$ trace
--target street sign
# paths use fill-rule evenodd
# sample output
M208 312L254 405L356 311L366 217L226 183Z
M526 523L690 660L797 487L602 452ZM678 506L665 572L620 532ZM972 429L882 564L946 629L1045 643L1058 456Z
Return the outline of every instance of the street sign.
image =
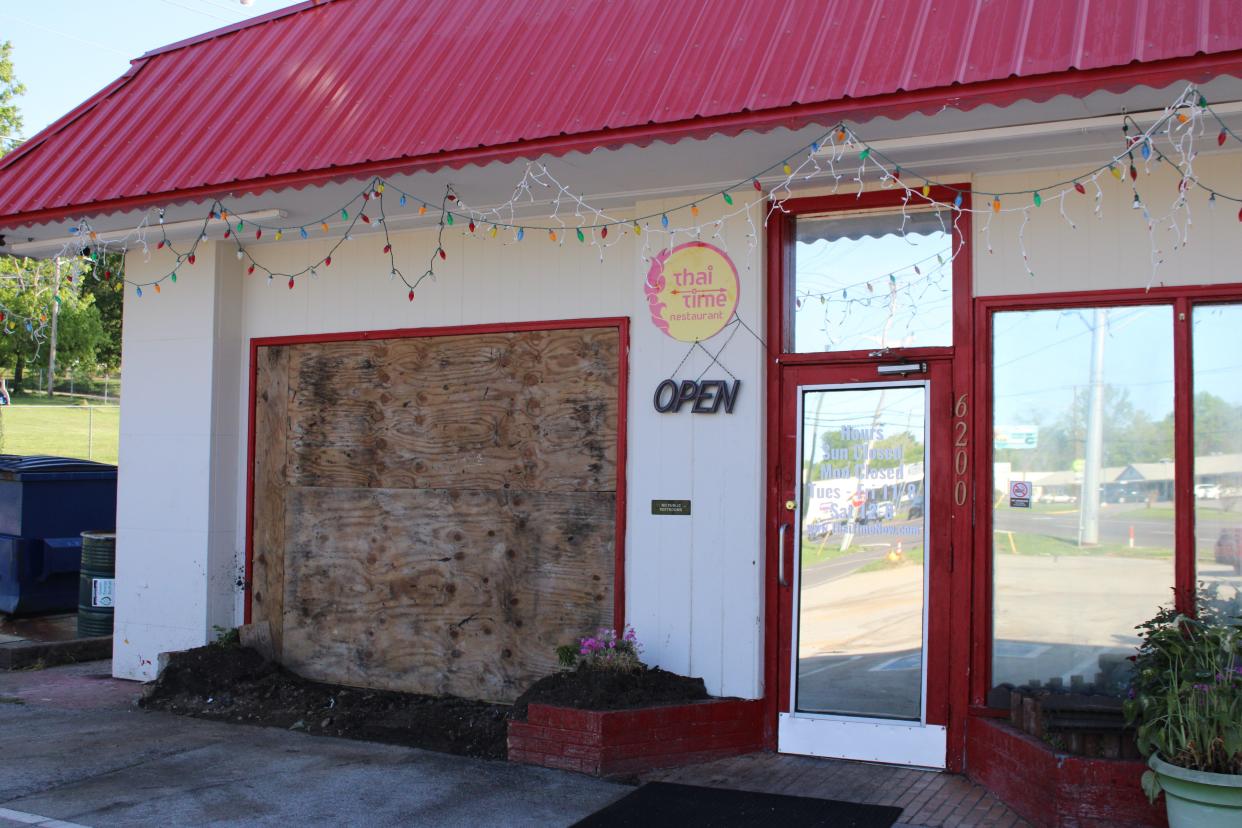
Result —
M994 429L994 450L1026 450L1038 448L1038 426L1030 425L1007 426L997 425Z
M1031 502L1031 484L1026 481L1010 481L1009 488L1010 507L1017 508L1030 508Z

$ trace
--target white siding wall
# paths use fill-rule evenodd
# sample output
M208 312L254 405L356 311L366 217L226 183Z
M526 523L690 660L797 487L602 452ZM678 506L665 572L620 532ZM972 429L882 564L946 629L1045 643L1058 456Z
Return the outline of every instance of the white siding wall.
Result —
M411 305L402 286L390 284L382 237L371 233L346 243L316 279L300 279L292 291L284 281L245 275L226 243L218 260L201 246L197 265L183 268L178 283L136 300L130 288L126 300L118 554L120 593L114 672L120 677L151 678L157 652L195 646L209 640L213 625L239 622L243 597L234 584L244 549L248 342L255 337L521 321L623 316L631 318L626 576L627 617L645 643L647 661L680 672L703 676L711 692L754 697L761 695L761 541L763 477L763 376L760 344L739 332L720 359L744 384L734 415L655 414L650 402L656 383L672 374L690 346L669 339L651 324L642 287L646 273L641 242L659 243L662 234L616 237L601 262L597 250L570 238L557 247L544 234L529 233L519 245L446 233L447 262L437 262L437 280L424 282ZM762 331L762 239L749 251L748 224L735 218L721 241L733 256L741 278L741 315L755 331ZM274 269L297 270L323 256L331 242L313 239L255 246L255 257ZM433 231L394 233L399 268L410 278L422 273L435 243ZM691 517L652 517L652 498L692 499ZM167 270L168 261L130 256L128 278L141 281ZM701 352L686 362L678 378L695 378L709 363ZM661 203L635 204L636 215L663 209ZM718 349L723 335L706 344ZM725 377L716 367L706 376Z
M1002 213L993 219L991 234L993 253L987 253L984 215L975 216L975 294L981 296L1148 287L1151 275L1149 235L1141 212L1131 208L1133 195L1129 187L1107 175L1100 178L1105 193L1101 219L1093 217L1094 187L1087 184L1087 196L1071 192L1065 199L1066 210L1078 228L1073 230L1060 215L1057 204L1046 191L1042 207L1032 208L1025 234L1033 278L1024 269L1017 237L1022 220L1021 213ZM1164 256L1155 284L1176 285L1242 282L1242 225L1238 218L1239 204L1222 200L1209 210L1206 192L1199 191L1189 195L1192 220L1189 245L1175 250L1176 235L1159 226L1155 234ZM1222 192L1242 196L1242 155L1233 153L1199 157L1194 166L1201 181ZM1070 170L1046 170L1033 173L978 176L974 183L975 190L997 192L1022 190L1081 174L1082 167ZM1136 186L1154 218L1166 216L1177 194L1177 178L1161 165L1151 175L1141 172ZM1006 208L1019 199L1003 199Z
M235 464L238 336L234 321L239 314L236 260L216 258L214 245L202 245L195 264L159 295L148 287L142 300L127 290L123 342L123 411L120 439L117 529L117 602L113 673L124 678L154 678L159 653L202 644L213 625L231 626L235 538L233 475ZM145 266L132 266L129 277L141 280L171 267L171 257L160 252Z
M734 415L655 414L650 399L657 383L671 374L689 348L661 334L650 322L642 287L647 268L640 245L662 241L662 234L620 238L604 256L570 238L558 247L536 232L517 244L446 234L447 261L437 263L437 280L423 283L413 304L389 281L380 236L362 236L344 245L316 280L300 280L294 290L244 273L227 247L218 261L208 244L175 285L137 300L127 291L118 532L118 603L114 671L120 677L151 678L157 653L208 641L213 626L239 622L243 598L235 583L244 548L248 342L252 337L625 315L631 319L626 565L627 618L640 634L650 663L705 678L710 692L751 697L762 695L762 529L764 466L763 360L759 343L740 331L720 359L744 384ZM976 296L1147 286L1151 275L1147 233L1128 188L1109 179L1101 219L1094 218L1092 196L1068 195L1067 208L1078 229L1068 227L1048 193L1024 232L1034 277L1026 275L1017 240L1021 214L995 216L987 252L986 215L977 216L973 242ZM1158 231L1165 256L1157 283L1182 284L1242 281L1242 230L1235 205L1223 201L1210 213L1203 193L1192 197L1191 245L1174 251L1171 233ZM762 238L749 250L745 219L732 220L723 239L741 276L740 317L763 334L764 292ZM322 256L331 242L314 239L256 246L256 257L276 269L298 269ZM431 230L393 234L399 266L410 277L422 272L435 243ZM1233 155L1201 158L1195 165L1201 179L1223 191L1242 194L1242 165ZM1021 190L1079 172L1047 171L974 177L978 191ZM1159 170L1138 182L1156 217L1165 214L1176 193L1176 179ZM691 499L691 517L653 517L651 499ZM135 254L128 263L131 280L165 272L170 262L157 256L148 264ZM708 360L699 352L678 373L678 378L697 378ZM633 215L653 213L686 200L636 202ZM723 343L723 334L706 344L714 351ZM725 376L713 366L707 377Z

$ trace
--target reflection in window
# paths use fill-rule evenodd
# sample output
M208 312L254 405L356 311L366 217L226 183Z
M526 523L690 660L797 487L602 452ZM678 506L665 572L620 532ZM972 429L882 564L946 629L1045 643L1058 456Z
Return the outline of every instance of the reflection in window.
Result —
M1242 388L1237 381L1242 368L1242 305L1197 306L1193 311L1194 469L1196 568L1197 579L1205 586L1208 600L1229 614L1242 614L1242 473Z
M885 210L798 219L792 309L795 353L951 345L953 231L952 212Z
M1124 689L1136 640L1134 627L1172 599L1174 542L1173 385L1172 307L1154 306L996 313L994 318L993 409L993 684L1025 685L1118 694ZM1032 493L1028 507L1010 503L1009 482L1026 480Z
M924 502L927 391L923 384L805 391L802 402L802 523L799 541L799 569L796 709L808 712L916 720L922 716L926 514Z

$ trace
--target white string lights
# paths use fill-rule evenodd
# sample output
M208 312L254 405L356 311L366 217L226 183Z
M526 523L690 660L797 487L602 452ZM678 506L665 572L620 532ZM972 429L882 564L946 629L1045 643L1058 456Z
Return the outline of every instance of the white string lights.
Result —
M956 239L960 215L983 214L979 230L989 254L993 219L1000 214L1021 214L1017 238L1022 265L1032 277L1026 232L1034 211L1054 206L1068 226L1077 226L1069 213L1076 198L1090 197L1093 216L1102 217L1103 183L1111 178L1130 187L1134 209L1144 218L1151 242L1151 283L1165 258L1155 231L1162 228L1173 235L1173 250L1188 244L1192 219L1188 195L1191 190L1205 190L1210 205L1222 200L1242 204L1242 199L1204 185L1195 175L1193 162L1210 118L1220 126L1217 143L1241 139L1224 124L1194 87L1187 87L1145 131L1126 121L1123 150L1102 164L1071 178L1033 189L1004 192L966 191L906 168L862 140L852 128L841 122L810 144L720 190L652 214L623 219L591 203L557 179L545 164L529 163L505 204L476 208L464 202L450 185L438 200L425 200L380 177L372 178L341 207L316 220L290 225L243 220L223 200L213 200L192 243L176 246L165 230L163 209L153 210L125 237L103 240L87 221L79 221L59 256L67 261L100 261L102 254L141 250L149 260L151 243L174 254L174 265L159 277L145 281L124 280L140 296L161 291L177 281L179 273L195 264L198 244L211 239L231 243L248 276L262 275L270 285L279 279L291 289L301 280L331 269L334 255L360 226L380 232L391 281L399 282L410 302L424 279L434 278L437 264L446 260L445 232L507 244L550 242L558 246L579 244L596 248L600 256L627 236L641 237L643 259L682 240L707 238L725 248L725 226L744 216L749 259L757 243L759 227L805 182L825 181L835 193L845 184L860 195L869 183L901 191L899 235L904 235L913 208L934 210ZM933 266L924 259L828 293L798 293L798 305L811 301L848 308L857 303L895 302L897 294L935 285L964 245L957 244ZM437 217L436 243L423 274L409 279L398 266L388 225L390 215ZM255 257L249 245L264 239L330 237L334 242L324 255L291 272L271 268ZM1162 214L1154 215L1139 190L1139 166L1147 173L1162 163L1179 174L1177 194ZM521 218L542 201L551 207L544 221ZM26 332L38 337L45 322L32 318ZM725 209L708 220L699 216L708 205ZM94 268L78 267L92 278L109 278ZM345 225L334 233L331 222Z

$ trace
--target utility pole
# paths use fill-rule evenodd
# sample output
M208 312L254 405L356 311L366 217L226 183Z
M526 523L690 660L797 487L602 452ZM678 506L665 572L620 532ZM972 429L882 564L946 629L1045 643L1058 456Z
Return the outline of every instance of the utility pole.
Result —
M1099 544L1099 521L1103 452L1104 398L1104 356L1108 327L1108 310L1104 308L1095 308L1094 317L1089 386L1084 465L1080 503L1079 546L1094 546Z
M58 318L60 304L59 299L59 291L61 279L61 259L57 257L54 264L55 270L49 342L48 384L47 393L48 398L53 397L54 380L55 376Z

